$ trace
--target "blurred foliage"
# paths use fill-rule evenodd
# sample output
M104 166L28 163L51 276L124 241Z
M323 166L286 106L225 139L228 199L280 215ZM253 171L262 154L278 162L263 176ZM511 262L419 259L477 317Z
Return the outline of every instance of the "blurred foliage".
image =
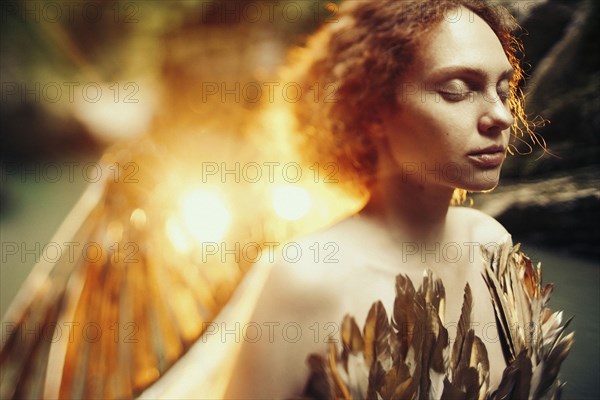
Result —
M3 160L20 161L59 157L66 153L99 152L111 141L93 134L94 128L78 117L73 101L67 101L65 92L58 102L48 101L41 92L45 83L61 83L68 82L110 84L116 82L134 82L139 84L140 95L159 99L156 104L148 101L147 107L152 108L155 119L146 131L155 133L168 127L170 136L182 124L214 124L207 119L218 119L221 102L204 103L200 111L193 97L199 93L203 82L224 81L234 82L239 81L272 78L276 69L282 62L287 48L302 35L313 31L317 25L329 16L325 5L331 3L322 0L284 1L280 2L229 0L136 1L116 2L62 1L49 3L28 0L2 2L2 23L0 29L2 96L0 115L2 121ZM226 122L232 131L244 131L238 124L249 118L235 105L226 111L235 113L217 122ZM26 92L34 89L40 84L37 95Z

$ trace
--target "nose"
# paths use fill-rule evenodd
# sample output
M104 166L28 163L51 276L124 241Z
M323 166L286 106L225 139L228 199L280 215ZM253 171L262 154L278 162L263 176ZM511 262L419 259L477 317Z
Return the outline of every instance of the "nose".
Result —
M507 103L501 100L498 95L495 95L493 99L489 98L484 101L485 105L484 111L479 120L479 131L483 134L497 134L509 128L513 125L514 119L509 107Z

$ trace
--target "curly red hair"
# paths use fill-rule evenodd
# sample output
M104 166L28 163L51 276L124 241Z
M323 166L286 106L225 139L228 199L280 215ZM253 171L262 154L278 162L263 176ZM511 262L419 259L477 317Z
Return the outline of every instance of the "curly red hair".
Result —
M523 107L524 97L518 86L523 74L517 55L522 47L513 34L517 24L504 8L494 6L482 0L415 0L407 1L389 0L367 1L344 1L336 17L338 21L324 24L318 32L308 39L307 45L292 52L284 78L299 85L303 94L319 89L320 96L305 95L292 105L297 124L297 130L302 133L302 151L307 158L322 164L334 162L343 181L368 185L376 171L378 157L369 129L377 118L379 111L396 104L397 95L404 73L411 64L422 37L445 18L473 17L459 14L466 9L482 18L497 35L515 72L511 85L510 107L515 118L514 135L530 132Z

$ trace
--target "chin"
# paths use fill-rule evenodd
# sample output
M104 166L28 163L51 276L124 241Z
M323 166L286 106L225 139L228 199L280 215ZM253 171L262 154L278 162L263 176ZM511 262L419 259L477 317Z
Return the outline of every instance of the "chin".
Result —
M500 175L500 168L495 168L493 169L476 171L465 184L465 186L469 187L465 190L472 192L487 192L491 191L497 187L499 183Z
M482 192L480 193L490 192L495 189L498 185L499 181L497 180L493 181L487 180L486 181L474 182L472 182L464 187L464 189L470 192Z
M459 188L463 189L470 192L488 192L494 190L498 186L499 182L499 173L495 176L476 176L471 179L463 181Z
M500 178L501 167L491 168L486 169L480 168L474 168L467 164L461 171L462 174L458 177L460 179L451 180L452 176L448 175L449 181L455 188L465 190L469 192L490 192L498 186Z

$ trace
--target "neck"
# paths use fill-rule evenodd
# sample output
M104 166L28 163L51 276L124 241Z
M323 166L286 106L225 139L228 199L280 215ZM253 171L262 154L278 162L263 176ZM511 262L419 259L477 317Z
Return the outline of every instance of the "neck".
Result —
M410 181L403 179L401 174L389 176L378 176L372 189L370 198L365 208L361 211L361 215L371 218L384 225L395 239L429 242L443 240L446 224L446 218L453 192L452 188L439 185L424 184L418 181Z

